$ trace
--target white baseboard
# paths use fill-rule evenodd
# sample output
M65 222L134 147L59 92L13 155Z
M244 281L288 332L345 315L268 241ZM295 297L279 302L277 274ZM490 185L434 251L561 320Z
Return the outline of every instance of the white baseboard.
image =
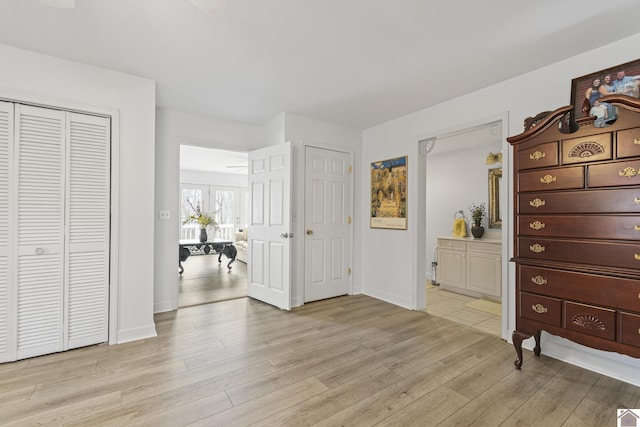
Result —
M150 325L126 330L119 330L117 334L117 344L121 344L138 340L156 337L157 334L154 323Z

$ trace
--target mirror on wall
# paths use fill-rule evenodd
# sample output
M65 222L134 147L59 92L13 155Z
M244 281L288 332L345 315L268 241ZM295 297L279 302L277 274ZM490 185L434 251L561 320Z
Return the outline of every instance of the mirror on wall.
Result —
M502 222L500 211L500 187L502 175L502 168L495 168L493 169L489 169L488 177L489 199L489 228L501 228Z

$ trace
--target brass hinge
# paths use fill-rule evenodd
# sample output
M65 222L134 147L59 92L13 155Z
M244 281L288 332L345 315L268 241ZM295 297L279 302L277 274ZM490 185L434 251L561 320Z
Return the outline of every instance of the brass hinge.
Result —
M351 269L349 266L348 270L348 274L351 275L352 270Z
M349 165L348 170L349 173L352 173L352 167L353 166Z
M351 224L352 223L352 219L351 216L348 216L347 222L349 223L347 224Z

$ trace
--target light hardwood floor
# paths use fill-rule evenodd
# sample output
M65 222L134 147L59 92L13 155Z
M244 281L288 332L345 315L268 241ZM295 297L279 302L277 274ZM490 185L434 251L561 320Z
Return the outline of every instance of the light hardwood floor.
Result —
M39 425L258 426L411 426L609 426L616 425L616 408L640 408L640 388L526 351L522 372L513 369L514 348L494 335L423 312L410 311L360 294L314 302L287 312L247 298L191 307L156 315L158 337L115 346L101 345L0 365L0 425Z
M218 254L206 255L191 256L183 263L184 271L180 276L179 293L179 307L186 307L205 303L216 302L235 298L246 297L247 293L247 267L245 263L238 261L233 262L231 272L227 268L228 259L222 255L222 264L218 263Z

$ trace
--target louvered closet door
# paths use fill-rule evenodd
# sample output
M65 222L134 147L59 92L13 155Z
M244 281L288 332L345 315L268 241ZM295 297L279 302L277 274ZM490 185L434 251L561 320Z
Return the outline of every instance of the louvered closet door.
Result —
M17 248L18 252L16 269L17 315L17 359L63 350L64 302L63 282L64 204L63 193L65 186L65 113L60 111L20 105L15 106L15 124L17 179Z
M10 187L12 179L11 160L13 156L13 115L14 107L12 103L0 102L0 362L4 362L12 359L14 344L12 330L13 297L9 285L11 283L9 265L11 245L10 246L9 224L11 203L10 198Z
M68 235L67 240L67 283L68 319L68 348L73 348L108 341L109 250L110 152L110 122L108 118L69 113L67 125L68 157L67 220Z

